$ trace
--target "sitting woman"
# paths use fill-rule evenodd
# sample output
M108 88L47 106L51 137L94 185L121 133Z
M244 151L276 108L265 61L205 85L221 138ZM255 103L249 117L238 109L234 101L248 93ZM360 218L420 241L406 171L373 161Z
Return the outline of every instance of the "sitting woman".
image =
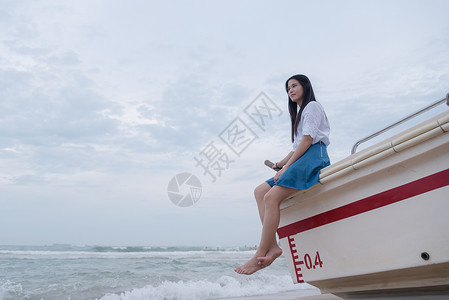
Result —
M328 119L322 106L316 101L310 80L304 75L294 75L285 83L288 96L288 104L291 120L291 136L293 145L292 150L285 158L274 164L273 169L280 169L275 176L258 186L254 192L262 225L262 234L260 243L254 256L243 265L235 269L236 273L249 275L269 265L283 253L276 241L276 231L279 225L280 217L280 205L283 200L300 190L307 189L319 182L319 171L330 164L326 148L329 144L329 137L330 129Z

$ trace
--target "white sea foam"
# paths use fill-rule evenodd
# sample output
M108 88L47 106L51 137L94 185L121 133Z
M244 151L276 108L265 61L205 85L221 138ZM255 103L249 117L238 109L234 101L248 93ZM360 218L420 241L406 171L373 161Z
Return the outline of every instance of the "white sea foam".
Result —
M5 282L0 281L0 300L12 299L17 297L23 293L23 289L21 284L15 283L8 280L4 281Z
M314 288L306 284L302 285L293 285L292 281L290 276L275 276L263 274L246 277L243 281L230 276L221 276L217 281L202 280L194 281L164 282L157 286L149 285L142 288L138 288L118 294L107 294L100 299L103 300L141 300L146 299L163 300L182 300L207 299L249 296L272 294L292 290L300 290L309 289L313 292Z

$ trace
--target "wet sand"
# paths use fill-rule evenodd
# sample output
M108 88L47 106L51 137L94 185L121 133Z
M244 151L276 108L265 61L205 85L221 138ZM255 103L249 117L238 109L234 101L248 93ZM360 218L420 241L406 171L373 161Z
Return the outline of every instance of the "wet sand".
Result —
M296 290L292 291L265 295L250 296L244 297L237 297L221 298L219 299L238 300L338 300L343 299L331 294L319 294L319 292L311 290Z

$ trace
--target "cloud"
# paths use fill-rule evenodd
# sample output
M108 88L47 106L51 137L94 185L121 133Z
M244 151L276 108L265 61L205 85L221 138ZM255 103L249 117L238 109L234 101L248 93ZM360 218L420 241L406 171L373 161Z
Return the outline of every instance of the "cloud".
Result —
M318 100L323 104L331 123L331 158L334 162L347 156L354 141L433 101L440 99L448 92L449 62L447 54L449 26L444 13L449 9L447 1L378 1L370 3L321 1L245 2L144 2L134 5L119 1L63 2L44 0L39 1L3 1L0 10L0 139L0 185L8 199L0 213L0 220L7 216L11 227L17 224L19 238L10 237L9 241L40 241L59 242L70 231L70 241L83 241L84 235L77 232L79 219L87 222L81 227L98 226L99 234L85 239L112 241L111 228L121 233L117 241L143 243L149 228L184 226L193 218L196 222L189 228L193 232L205 225L199 221L202 215L213 216L204 221L221 237L244 227L252 228L240 241L251 238L259 223L252 195L252 188L273 174L263 164L264 159L279 160L290 151L290 127L284 83L292 74L303 73L311 78ZM193 159L211 141L227 150L219 135L262 90L282 109L283 114L269 125L240 157L232 156L234 162L214 184ZM204 197L190 210L181 210L168 201L166 188L169 181L178 172L190 172L198 175L204 185ZM173 240L171 233L151 230L152 243ZM214 236L204 237L187 233L184 241L206 239L220 241ZM35 227L33 232L18 224L28 218ZM28 206L48 222L26 213ZM52 221L65 229L49 229Z

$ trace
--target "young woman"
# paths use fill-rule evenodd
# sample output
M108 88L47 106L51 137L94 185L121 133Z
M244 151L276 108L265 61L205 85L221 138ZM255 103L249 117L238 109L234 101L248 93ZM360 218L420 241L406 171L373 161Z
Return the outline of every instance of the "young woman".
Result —
M293 145L292 150L285 158L274 164L273 169L281 168L274 177L259 185L254 192L262 225L262 234L259 246L254 256L245 264L235 269L236 273L249 275L269 265L283 253L276 241L276 231L279 225L280 215L280 203L285 199L299 190L307 189L319 182L319 171L330 164L326 148L329 144L329 137L330 129L327 117L322 106L316 101L310 80L304 75L295 75L287 80L286 85L288 96L288 104L291 120L291 136Z

